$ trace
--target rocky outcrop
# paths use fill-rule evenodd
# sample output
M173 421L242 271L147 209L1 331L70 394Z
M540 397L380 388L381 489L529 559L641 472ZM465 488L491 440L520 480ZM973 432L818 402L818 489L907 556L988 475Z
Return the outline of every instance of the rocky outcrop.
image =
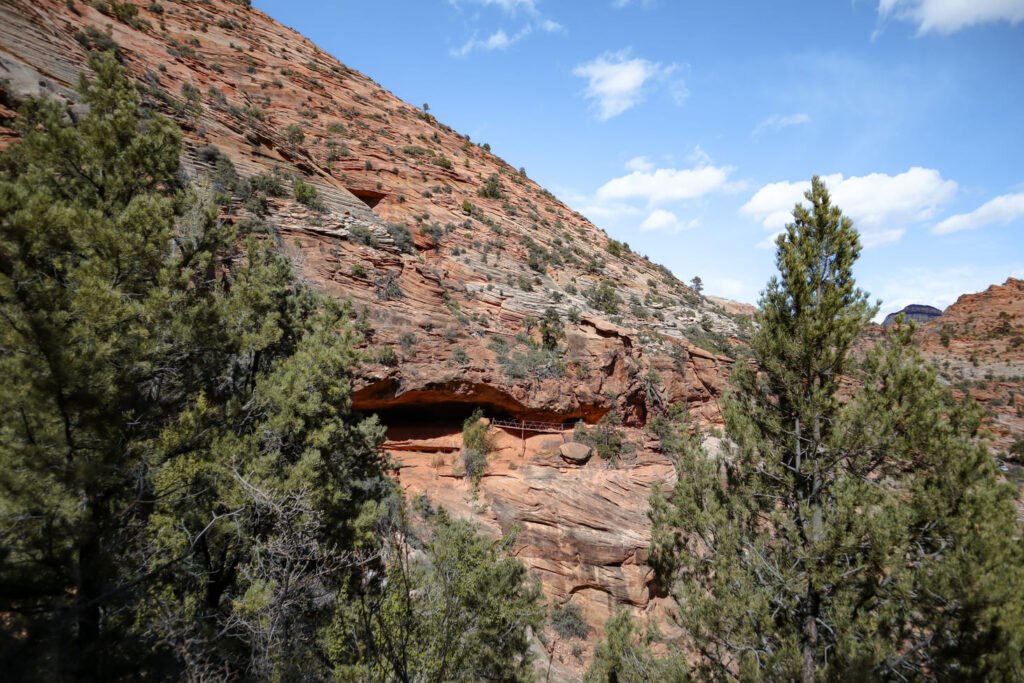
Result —
M894 325L901 314L906 323L913 322L919 324L930 322L935 319L941 317L942 311L932 306L917 304L911 304L896 312L888 314L882 323L883 327Z
M958 394L970 395L984 407L987 414L986 427L991 437L991 446L1003 457L1008 457L1014 444L1024 439L1024 280L1010 278L1002 285L994 285L982 292L963 295L938 319L923 325L916 332L922 351ZM1024 484L1024 470L1015 475Z
M559 446L559 454L566 463L573 465L583 465L587 463L592 455L593 449L588 445L576 442L568 442Z

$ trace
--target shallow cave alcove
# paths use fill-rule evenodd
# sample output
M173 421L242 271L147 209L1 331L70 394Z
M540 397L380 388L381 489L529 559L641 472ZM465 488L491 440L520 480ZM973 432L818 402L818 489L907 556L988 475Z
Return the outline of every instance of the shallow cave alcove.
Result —
M347 188L352 194L363 202L369 209L373 210L388 194L382 191L357 188Z

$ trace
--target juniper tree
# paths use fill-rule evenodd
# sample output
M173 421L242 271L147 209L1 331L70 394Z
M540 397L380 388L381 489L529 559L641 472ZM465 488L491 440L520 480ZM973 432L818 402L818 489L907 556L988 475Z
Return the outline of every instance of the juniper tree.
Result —
M955 401L911 348L906 327L873 350L861 370L851 360L850 347L876 310L856 286L851 270L861 248L853 223L834 206L824 185L817 177L777 243L778 277L771 280L761 300L751 347L755 364L737 366L723 411L731 444L713 458L681 434L666 435L665 448L675 454L679 480L670 500L657 493L652 500L655 566L679 604L680 617L699 656L698 672L709 679L833 679L842 677L896 679L967 676L1020 677L1022 633L1021 529L1014 514L1010 489L996 481L992 458L977 437L977 413ZM839 397L845 379L856 377L863 388L844 404Z

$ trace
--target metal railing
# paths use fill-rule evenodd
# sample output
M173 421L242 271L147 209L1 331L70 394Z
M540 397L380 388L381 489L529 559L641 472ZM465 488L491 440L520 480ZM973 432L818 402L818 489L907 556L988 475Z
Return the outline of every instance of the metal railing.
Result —
M526 431L544 433L560 433L574 429L575 424L559 423L552 423L536 421L525 421L497 418L490 418L490 425L497 427L513 429L523 432Z

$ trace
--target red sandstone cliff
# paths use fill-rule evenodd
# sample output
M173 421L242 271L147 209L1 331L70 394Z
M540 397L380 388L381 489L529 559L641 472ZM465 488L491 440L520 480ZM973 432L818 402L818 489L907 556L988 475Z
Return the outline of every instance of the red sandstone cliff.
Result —
M75 110L77 75L86 68L88 49L115 43L146 104L174 119L185 131L185 169L200 180L217 176L212 149L228 158L243 178L271 171L315 186L325 210L311 210L290 197L269 199L264 221L305 277L327 293L353 300L370 332L353 397L355 408L379 413L390 431L387 447L398 465L398 478L406 488L477 520L492 534L520 529L517 551L554 601L576 600L596 628L622 604L643 613L656 609L649 590L647 500L654 482L671 483L671 463L649 448L641 428L652 411L681 401L702 425L719 423L718 401L731 361L725 354L740 330L727 310L700 296L663 268L614 241L527 176L418 108L412 107L264 14L231 0L168 0L86 4L80 0L6 0L0 4L0 148L15 138L10 126L18 102L31 94L62 98ZM596 421L612 410L621 415L638 450L635 459L615 469L595 459L583 467L568 466L555 454L557 435L521 440L499 433L499 449L477 492L452 471L461 420L477 405L492 415L557 422ZM556 354L531 353L529 339L540 339L536 322L552 307L566 326ZM224 210L224 221L257 219L238 203ZM396 242L396 225L411 231L414 248Z

